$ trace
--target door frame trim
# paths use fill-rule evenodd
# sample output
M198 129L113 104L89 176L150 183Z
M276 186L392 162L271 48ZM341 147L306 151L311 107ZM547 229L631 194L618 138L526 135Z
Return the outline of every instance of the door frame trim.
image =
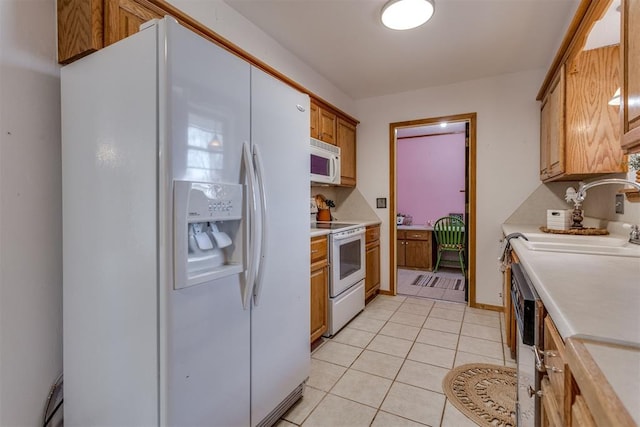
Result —
M437 124L441 122L469 122L469 156L467 168L468 181L469 217L466 222L469 230L468 264L467 268L469 291L468 306L477 307L476 298L476 168L476 139L477 113L468 113L448 116L436 117L400 122L389 123L389 139L390 183L389 192L390 196L389 217L389 281L390 285L389 292L392 296L397 294L397 268L396 263L397 255L396 251L397 231L395 226L397 213L396 192L396 153L397 149L396 132L398 128Z

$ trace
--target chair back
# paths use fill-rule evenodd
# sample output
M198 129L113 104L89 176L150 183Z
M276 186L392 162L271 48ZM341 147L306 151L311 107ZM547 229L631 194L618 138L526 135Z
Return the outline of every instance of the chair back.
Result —
M437 244L442 247L454 249L459 248L464 244L464 234L465 230L464 223L460 218L448 216L447 217L443 217L437 220L433 228Z

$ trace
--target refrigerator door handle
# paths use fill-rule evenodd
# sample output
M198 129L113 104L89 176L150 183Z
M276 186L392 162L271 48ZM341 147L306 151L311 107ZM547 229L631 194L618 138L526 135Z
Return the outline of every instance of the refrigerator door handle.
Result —
M249 238L245 240L248 242L247 257L247 266L245 272L245 282L242 291L242 303L245 310L249 308L256 276L256 271L257 247L256 243L257 237L257 228L258 204L256 199L255 174L252 158L248 142L243 142L242 157L246 176L248 205L247 223L249 224Z
M264 169L262 163L262 157L258 145L253 144L253 153L258 187L257 188L260 198L260 221L256 224L258 225L259 247L257 251L256 266L256 278L253 293L254 303L257 307L261 294L264 268L263 267L266 257L265 247L267 239L267 228L265 225L267 210L267 204L264 179L265 181Z

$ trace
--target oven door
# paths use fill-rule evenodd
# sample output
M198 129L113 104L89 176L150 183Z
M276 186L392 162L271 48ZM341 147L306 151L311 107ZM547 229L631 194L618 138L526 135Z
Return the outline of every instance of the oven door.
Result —
M365 231L364 230L342 237L331 235L331 258L330 297L335 297L339 295L361 280L365 278Z

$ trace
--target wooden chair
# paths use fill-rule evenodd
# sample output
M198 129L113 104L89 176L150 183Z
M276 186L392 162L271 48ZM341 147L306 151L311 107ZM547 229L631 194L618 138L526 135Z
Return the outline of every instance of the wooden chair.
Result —
M438 271L443 252L457 252L459 261L463 276L465 275L464 254L465 247L464 240L464 236L465 230L463 221L457 217L447 216L437 220L433 228L437 246L437 261L434 269L434 273Z

